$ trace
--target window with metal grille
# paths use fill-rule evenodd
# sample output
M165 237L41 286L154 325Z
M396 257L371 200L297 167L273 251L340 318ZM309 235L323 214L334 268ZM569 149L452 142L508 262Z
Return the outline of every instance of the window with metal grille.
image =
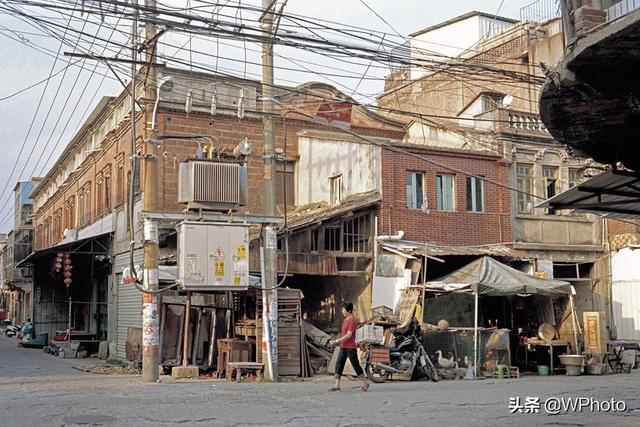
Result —
M341 251L341 228L338 224L337 226L326 226L324 230L324 249L327 251Z
M350 252L363 253L369 251L371 233L368 215L362 215L343 222L343 252Z

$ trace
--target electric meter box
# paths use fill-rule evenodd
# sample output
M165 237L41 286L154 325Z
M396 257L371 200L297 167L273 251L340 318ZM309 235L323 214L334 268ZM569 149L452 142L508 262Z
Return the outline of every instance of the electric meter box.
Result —
M217 290L246 289L249 284L249 226L244 224L182 222L177 226L178 236L178 273L179 281L185 289L194 290Z

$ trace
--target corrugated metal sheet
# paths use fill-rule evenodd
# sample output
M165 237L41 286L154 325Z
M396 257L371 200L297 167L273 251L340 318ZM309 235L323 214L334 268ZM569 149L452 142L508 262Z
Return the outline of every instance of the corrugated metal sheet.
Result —
M124 267L129 265L129 253L116 255L114 266L118 285L117 300L117 345L116 354L118 358L125 358L125 348L129 327L142 328L142 293L133 286L121 284L122 270ZM142 266L143 258L143 252L141 248L134 251L134 263Z
M456 255L473 256L495 256L515 258L525 258L524 255L506 245L500 244L469 246L448 246L406 241L386 241L383 245L384 249L400 252L410 255L424 255L436 257L441 256L452 256Z
M620 171L607 171L549 199L536 207L563 209L573 209L602 215L606 213L608 218L625 218L636 219L640 218L640 190L637 186L640 182L640 176L636 173Z
M614 281L612 285L612 289L613 309L615 325L617 329L617 335L618 339L633 340L640 340L640 280L626 280L622 281Z

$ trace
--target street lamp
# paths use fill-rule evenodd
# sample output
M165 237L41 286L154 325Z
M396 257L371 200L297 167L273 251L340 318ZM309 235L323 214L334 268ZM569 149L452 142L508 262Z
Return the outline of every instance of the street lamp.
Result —
M165 76L158 81L156 98L155 101L152 117L151 129L155 131L156 129L156 116L160 98L160 91L163 85L169 82L174 80L173 76Z

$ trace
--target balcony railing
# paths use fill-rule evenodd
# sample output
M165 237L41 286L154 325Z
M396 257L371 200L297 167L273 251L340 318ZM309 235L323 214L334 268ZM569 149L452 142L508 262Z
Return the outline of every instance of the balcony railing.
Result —
M622 0L617 3L606 9L606 20L611 21L615 20L631 12L640 8L640 0Z
M541 24L561 16L560 6L558 0L538 0L521 8L520 13L521 21L526 22L533 22Z
M502 108L496 108L475 116L475 128L487 129L507 133L523 133L540 136L549 136L548 131L541 120L538 115L531 113Z

